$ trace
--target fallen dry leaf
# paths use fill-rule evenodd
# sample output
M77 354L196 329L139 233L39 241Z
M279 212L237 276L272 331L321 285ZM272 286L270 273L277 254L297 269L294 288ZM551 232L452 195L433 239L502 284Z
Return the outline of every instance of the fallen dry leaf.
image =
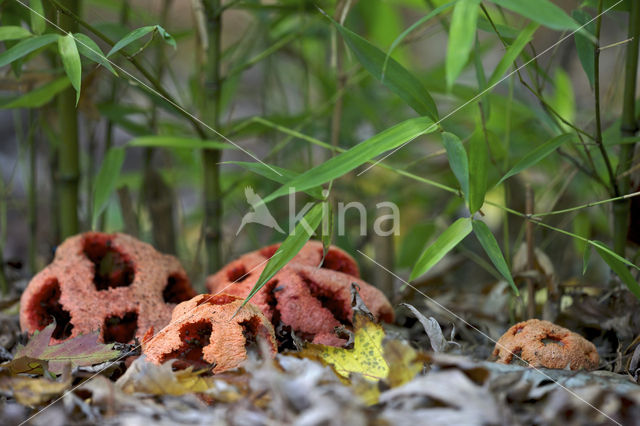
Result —
M72 367L88 366L105 362L120 356L120 352L113 349L113 344L103 344L98 342L99 333L97 331L86 335L80 335L59 344L48 346L56 326L55 321L39 332L34 332L31 336L26 346L19 346L15 355L13 363L19 362L19 359L25 357L32 359L48 361L48 371L58 374L62 372L65 364L70 363Z
M144 393L156 395L180 395L197 392L204 392L212 387L214 378L202 376L208 370L200 370L194 371L192 367L176 371L172 371L172 365L175 360L171 360L161 365L157 365L146 361L145 357L140 357L133 362L124 375L117 380L116 385L126 393Z
M389 367L388 377L386 379L387 384L392 388L402 385L412 380L416 375L422 371L424 365L418 352L406 343L398 340L388 340L383 344L384 352L384 357Z
M40 377L35 378L26 376L21 376L0 375L0 391L4 394L12 397L21 404L29 406L34 406L45 403L61 394L71 386L72 379L68 365L62 375L58 380L53 380L48 378Z
M360 374L369 381L376 382L387 377L389 368L383 354L382 341L385 336L383 328L369 319L363 314L357 312L354 316L354 344L353 349L346 349L338 347L312 344L307 345L299 354L299 356L318 359L327 364L331 365L340 376L348 379L352 373Z

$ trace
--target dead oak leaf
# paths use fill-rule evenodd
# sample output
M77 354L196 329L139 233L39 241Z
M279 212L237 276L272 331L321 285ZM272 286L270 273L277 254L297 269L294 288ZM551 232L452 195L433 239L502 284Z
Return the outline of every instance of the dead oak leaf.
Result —
M55 345L49 345L51 338L56 326L55 321L42 330L34 332L25 346L19 345L14 360L10 362L14 364L21 362L20 358L29 358L32 365L34 360L42 360L47 362L49 371L56 374L62 373L65 364L70 363L72 367L90 366L111 360L119 356L120 352L113 349L114 344L103 344L98 341L99 333L95 332L78 336L67 340Z

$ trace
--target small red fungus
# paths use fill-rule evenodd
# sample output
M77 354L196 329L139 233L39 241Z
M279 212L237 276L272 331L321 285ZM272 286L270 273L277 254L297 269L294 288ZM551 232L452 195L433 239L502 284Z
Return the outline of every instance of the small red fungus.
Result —
M578 334L548 321L532 319L514 325L499 339L493 352L493 356L497 358L496 362L506 364L521 360L526 362L532 367L540 367L556 369L563 369L569 366L571 370L587 369L591 370L597 368L599 361L599 357L594 345Z
M347 342L335 333L335 328L341 325L351 325L352 312L351 301L351 284L356 283L359 287L360 296L376 319L392 323L395 315L389 302L382 292L360 279L358 267L353 258L337 247L331 246L323 262L323 250L321 242L309 241L295 257L272 278L251 300L276 327L280 323L289 327L299 336L314 343L339 346ZM247 296L257 281L267 261L275 252L280 245L272 245L247 254L230 263L217 273L208 277L206 285L212 294L223 292L243 298Z
M271 355L275 356L277 349L273 327L258 308L249 303L239 311L243 299L223 294L214 296L203 294L180 304L174 309L170 324L153 337L147 336L143 341L143 352L151 363L161 364L169 360L176 359L174 366L180 368L192 365L198 367L214 365L213 372L218 373L238 367L247 357L247 347L259 337L267 342Z
M58 247L54 261L33 278L21 298L20 321L22 330L30 333L42 329L55 319L56 327L52 339L58 341L100 329L102 341L128 343L135 337L141 337L150 327L161 328L169 322L172 311L176 304L191 298L196 294L190 285L187 275L175 257L159 253L151 246L127 235L90 232L69 238Z

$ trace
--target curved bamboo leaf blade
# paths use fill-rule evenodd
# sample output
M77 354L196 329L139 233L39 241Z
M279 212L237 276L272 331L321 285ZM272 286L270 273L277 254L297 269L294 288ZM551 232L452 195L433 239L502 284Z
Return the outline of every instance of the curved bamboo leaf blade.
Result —
M624 264L630 267L640 271L640 266L634 264L623 257L619 255L613 251L604 244L598 241L590 240L589 239L588 243L598 250L608 255L618 261L619 263Z
M25 39L0 54L0 67L7 65L23 57L36 50L54 42L57 41L60 36L56 34L44 34L46 35L37 36Z
M640 286L624 263L623 263L617 258L612 255L601 247L596 244L595 249L601 257L618 276L626 285L631 292L640 300Z
M581 26L569 16L559 7L548 0L525 1L521 0L489 0L495 4L501 6L525 17L542 25L555 30L576 30Z
M432 120L426 117L420 117L405 121L386 130L317 166L301 174L265 198L264 204L280 196L288 194L289 188L293 188L297 191L303 191L323 184L340 177L368 161L417 137L435 131L437 127Z
M384 78L389 61L392 53L395 49L409 34L422 25L445 10L449 8L455 4L459 0L455 0L438 7L434 9L428 14L417 21L404 31L394 40L386 54L385 60L383 64L382 71L382 77Z
M497 185L498 185L510 177L522 171L523 170L536 164L540 161L545 158L573 137L571 134L565 134L555 137L541 145L529 153L514 165L500 180Z
M159 35L162 37L163 41L171 46L175 49L177 46L175 40L164 28L157 24L156 29Z
M495 267L511 286L517 296L519 292L512 277L511 273L501 250L495 238L489 228L484 222L477 220L473 220L472 225L474 233L486 253Z
M510 47L507 50L502 58L496 67L489 80L488 87L491 87L500 81L501 78L514 63L514 62L532 38L539 25L535 23L530 23L524 30L523 29Z
M435 121L439 120L437 107L431 96L418 79L392 58L388 59L386 54L363 38L336 22L326 15L336 27L358 60L366 70L402 99L420 115L429 117ZM382 79L385 61L387 59L387 66Z
M100 215L106 206L108 201L116 186L125 156L125 150L120 147L116 147L109 150L103 162L94 182L93 193L93 201L92 222L94 229Z
M583 33L579 32L574 35L575 43L579 59L592 88L594 86L595 70L594 72L595 56L595 44L587 37ZM572 15L575 20L582 25L586 24L585 29L590 34L595 34L595 22L586 23L593 19L588 13L582 10L574 10Z
M65 89L71 84L67 77L62 77L57 79L9 101L7 103L0 105L0 109L19 108L38 108L43 106L50 102L57 94Z
M465 200L468 200L469 192L469 168L467 154L463 144L457 136L448 132L443 132L442 135L443 143L446 150L449 163L452 170L457 179L460 184Z
M243 306L283 267L295 256L310 238L322 220L323 214L323 203L318 203L300 220L293 231L285 240L267 263L254 287L244 301L242 305Z
M99 47L93 40L84 34L80 33L76 33L74 36L77 41L77 45L79 53L87 58L92 61L104 67L116 76L119 76Z
M58 39L58 48L65 71L70 81L76 92L76 106L79 100L81 89L81 61L75 40L72 34L68 34Z
M479 210L482 206L484 202L487 186L488 160L488 149L483 137L477 133L470 139L469 154L469 183L468 206L471 213L472 214Z
M13 40L23 39L32 36L31 32L24 28L19 26L12 26L6 25L8 26L0 26L0 41Z
M454 7L449 34L449 40L447 48L447 54L445 63L447 88L451 88L467 62L470 53L474 44L479 6L479 0L459 0Z
M157 26L153 25L151 26L147 26L135 29L126 35L116 43L108 53L106 57L109 57L136 41L155 30Z
M299 175L300 174L287 169L273 165L266 165L262 163L254 162L228 161L221 164L232 164L240 166L248 170L278 183L285 184ZM317 187L302 191L319 200L324 198L322 194L322 187Z
M30 22L32 31L37 34L41 34L45 31L46 23L44 17L45 12L43 7L42 0L30 0Z
M237 149L232 145L221 142L205 140L196 138L173 136L154 135L152 136L143 136L137 137L129 141L127 145L129 147L153 147L164 148L187 149Z
M410 276L410 281L424 274L437 263L472 231L472 226L470 218L461 218L456 221L439 236L434 243L429 246L422 254L413 269Z

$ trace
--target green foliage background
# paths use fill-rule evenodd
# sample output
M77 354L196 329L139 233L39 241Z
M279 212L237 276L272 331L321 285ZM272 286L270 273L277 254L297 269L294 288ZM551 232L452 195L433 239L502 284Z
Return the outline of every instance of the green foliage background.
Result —
M535 244L552 258L559 280L589 286L606 284L605 262L638 298L638 247L627 242L631 201L634 196L635 96L638 38L600 50L596 48L637 35L640 10L632 1L408 0L325 1L283 0L268 2L240 0L192 2L56 1L0 0L0 57L4 86L0 107L13 117L21 169L26 178L24 203L15 206L11 174L3 173L0 248L7 245L8 210L23 211L28 223L30 272L35 272L50 258L41 241L55 247L72 230L126 231L154 243L160 250L177 253L196 282L236 255L286 237L250 224L236 237L235 232L245 211L244 187L252 186L263 198L282 227L287 231L289 185L296 187L298 204L360 201L368 207L368 230L378 213L376 202L396 202L401 210L400 235L381 238L360 235L357 217L349 216L345 234L324 235L357 256L358 249L420 286L423 275L453 250L467 262L451 275L458 281L504 279L517 295L523 277L512 277L513 257L525 240L526 222L535 222ZM292 235L268 270L274 272L310 235ZM361 258L367 279L393 293L393 280ZM79 149L70 145L65 116L71 112L78 120ZM76 179L60 170L75 152L79 173L75 189L64 183ZM535 197L535 210L527 213L524 194L529 186ZM77 205L64 204L68 190L76 193ZM319 191L331 187L328 200ZM72 90L72 100L59 100ZM602 260L589 257L594 249ZM318 207L311 211L317 224Z

